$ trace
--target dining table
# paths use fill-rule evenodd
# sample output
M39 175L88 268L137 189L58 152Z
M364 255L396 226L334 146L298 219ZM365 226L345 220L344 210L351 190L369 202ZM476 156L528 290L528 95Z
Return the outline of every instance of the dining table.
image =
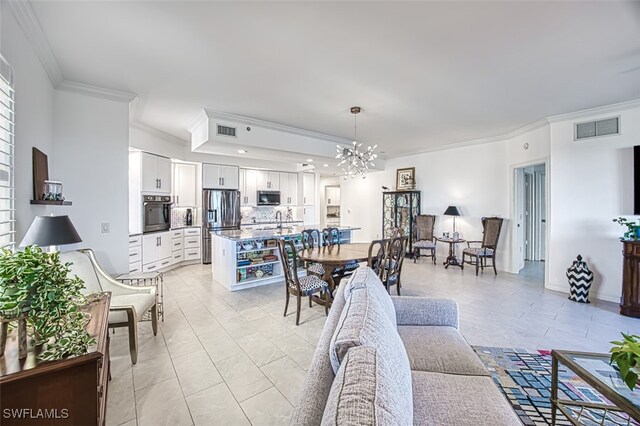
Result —
M331 274L335 269L354 262L363 262L368 260L370 243L351 243L344 244L318 247L310 249L304 249L299 252L299 257L302 261L322 264L324 271L323 280L328 283L332 292L336 286Z

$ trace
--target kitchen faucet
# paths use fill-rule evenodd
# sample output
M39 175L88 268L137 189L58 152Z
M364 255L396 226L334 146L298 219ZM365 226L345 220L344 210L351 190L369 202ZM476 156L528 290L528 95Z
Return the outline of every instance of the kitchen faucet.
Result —
M282 211L278 210L277 212L276 210L275 218L277 223L277 227L278 229L282 229Z

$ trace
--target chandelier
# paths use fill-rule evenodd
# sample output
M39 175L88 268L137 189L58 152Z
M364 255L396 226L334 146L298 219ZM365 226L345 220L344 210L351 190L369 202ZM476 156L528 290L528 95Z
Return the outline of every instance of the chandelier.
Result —
M340 160L337 165L341 167L345 174L345 179L350 176L352 179L360 174L364 180L366 173L369 168L375 166L374 161L378 156L374 152L378 145L371 147L369 145L365 151L360 151L362 144L357 142L357 114L361 112L361 107L355 106L349 109L354 116L354 140L351 147L345 147L337 144L337 152L336 159Z

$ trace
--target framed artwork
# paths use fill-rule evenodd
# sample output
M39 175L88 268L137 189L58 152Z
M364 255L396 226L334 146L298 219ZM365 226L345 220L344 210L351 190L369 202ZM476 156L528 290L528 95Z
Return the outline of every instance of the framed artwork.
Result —
M415 187L415 167L397 169L396 176L396 190L400 191L405 190L413 190Z

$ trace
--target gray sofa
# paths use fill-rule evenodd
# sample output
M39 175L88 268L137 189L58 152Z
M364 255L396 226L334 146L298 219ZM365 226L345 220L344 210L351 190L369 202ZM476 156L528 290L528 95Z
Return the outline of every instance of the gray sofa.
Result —
M487 370L458 330L458 307L454 300L416 297L391 297L385 292L381 297L375 286L385 289L369 268L360 268L347 283L339 287L306 377L303 390L291 420L292 425L362 424L471 425L522 425L512 408L493 382ZM391 333L396 335L382 339L367 337L342 349L344 367L336 365L337 341L345 338L335 337L348 327L349 316L360 316L376 310L395 311ZM351 359L358 357L365 363L375 363L377 367L373 380L366 378L368 372L361 366L351 384L353 388L345 390L344 383L336 385L350 371L346 366L347 360L358 367ZM363 346L371 346L380 351L387 351L378 359L391 358L395 383L379 385L389 377L378 377L385 374L369 352L355 352ZM368 321L372 334L389 333L385 314L357 322L359 328ZM360 282L360 288L369 288L366 301L352 302L354 292L352 282ZM356 390L373 396L358 397L353 390L354 382L373 382L377 390ZM402 405L403 401L395 395L395 401L379 403L391 395L383 395L392 392L412 399L408 406L387 409L389 405ZM336 414L336 398L352 398L343 402L340 415ZM390 346L400 346L401 355L396 351L388 355ZM410 383L403 388L402 372ZM356 340L364 335L367 331L357 331ZM386 327L380 326L379 333L375 327L384 321ZM363 415L362 409L372 411Z

